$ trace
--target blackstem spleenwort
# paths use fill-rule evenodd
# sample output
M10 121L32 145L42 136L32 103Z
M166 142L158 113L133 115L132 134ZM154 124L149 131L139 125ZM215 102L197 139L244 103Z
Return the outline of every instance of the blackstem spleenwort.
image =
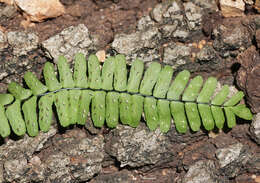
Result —
M228 128L232 128L236 123L236 116L248 120L252 120L252 115L249 109L243 104L239 104L245 94L240 91L228 99L229 87L225 84L218 93L214 95L217 83L216 77L209 77L203 84L203 77L197 76L189 82L190 74L187 70L180 72L172 82L173 69L167 65L162 67L158 62L152 62L144 73L144 63L138 59L133 62L128 76L125 57L122 55L108 57L101 68L98 58L94 55L90 55L87 63L84 54L76 54L75 59L74 72L72 73L66 60L63 56L59 57L57 66L59 75L59 82L56 76L53 63L47 62L44 67L43 74L46 85L42 84L32 72L28 72L24 75L24 79L29 89L24 88L15 82L11 82L8 86L9 93L4 94L0 94L0 136L5 137L10 135L12 129L15 134L19 136L23 135L27 132L30 136L37 136L39 129L44 132L48 131L52 122L53 108L55 105L60 125L64 127L74 124L84 125L86 121L89 111L95 127L101 127L105 124L110 128L116 127L119 122L136 128L140 123L143 112L147 125L151 131L159 127L161 131L166 133L170 128L173 116L175 126L178 132L185 133L188 127L188 122L192 131L199 131L202 123L206 130L210 131L216 127L222 129L226 119Z

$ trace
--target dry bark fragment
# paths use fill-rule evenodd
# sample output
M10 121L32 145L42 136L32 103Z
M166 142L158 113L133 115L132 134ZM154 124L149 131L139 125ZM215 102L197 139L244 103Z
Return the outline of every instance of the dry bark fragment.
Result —
M49 1L43 0L15 0L15 4L23 11L23 15L25 16L27 20L35 22L41 22L48 18L52 18L57 17L65 13L65 9L63 5L61 4L59 0L47 0Z

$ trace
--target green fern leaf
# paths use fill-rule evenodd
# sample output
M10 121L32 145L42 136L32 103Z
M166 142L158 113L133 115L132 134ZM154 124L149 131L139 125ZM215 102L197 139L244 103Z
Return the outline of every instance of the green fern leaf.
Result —
M179 133L185 133L189 126L192 131L199 131L202 125L206 130L210 131L216 127L220 129L224 127L225 121L227 121L227 125L230 129L236 125L236 116L246 120L251 120L253 116L250 110L243 104L239 104L244 96L243 92L239 91L228 100L229 88L226 84L214 97L217 81L215 77L210 77L204 82L202 76L197 76L190 80L190 73L186 69L178 74L172 82L173 69L169 66L162 67L158 62L152 62L144 72L144 63L136 58L132 65L128 75L125 56L121 55L107 58L101 68L98 58L94 55L90 55L87 63L84 54L76 54L74 68L74 72L72 73L65 57L59 57L57 66L59 77L58 81L55 72L54 65L48 61L43 68L43 74L46 86L37 79L31 72L27 72L24 77L25 82L30 89L23 88L15 82L11 82L8 87L9 94L0 94L0 134L3 138L11 134L11 128L15 134L20 136L27 132L30 136L36 136L39 130L46 132L50 129L53 114L52 107L55 106L60 125L64 127L75 124L84 125L89 112L95 127L103 127L105 123L110 128L115 128L120 123L134 127L138 127L143 113L149 130L155 130L160 127L161 132L165 133L170 130L172 117L176 128Z

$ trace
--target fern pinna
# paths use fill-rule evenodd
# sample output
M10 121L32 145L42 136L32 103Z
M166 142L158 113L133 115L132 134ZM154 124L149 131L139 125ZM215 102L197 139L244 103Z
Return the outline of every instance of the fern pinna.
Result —
M244 95L240 90L228 100L229 88L226 84L215 96L214 94L217 83L216 77L209 77L204 84L201 76L197 76L190 81L190 73L186 70L180 72L172 82L173 68L167 65L163 67L158 62L152 62L144 73L144 63L138 59L133 62L128 76L125 57L122 55L113 56L106 59L101 69L98 58L94 55L90 55L87 63L83 54L76 54L75 59L74 72L72 73L66 60L63 56L59 57L57 66L59 75L59 82L56 76L53 63L47 62L44 67L43 72L46 85L42 84L33 73L28 72L24 75L24 79L29 89L24 88L15 82L11 82L8 86L9 93L5 94L0 94L0 133L2 137L10 136L11 128L17 136L23 135L27 132L30 136L36 136L39 130L46 132L49 130L52 121L53 109L53 103L56 109L59 120L61 126L66 127L72 124L77 124L84 125L89 111L91 111L91 117L95 127L102 127L105 121L108 127L112 128L116 127L119 121L124 124L134 127L137 127L144 111L145 120L149 129L154 130L159 127L162 132L166 132L170 129L172 116L178 133L186 133L188 126L188 122L192 131L198 131L203 123L205 130L211 130L216 127L222 129L226 118L227 126L231 129L236 123L236 115L241 118L248 120L252 119L252 115L249 109L243 104L239 104Z

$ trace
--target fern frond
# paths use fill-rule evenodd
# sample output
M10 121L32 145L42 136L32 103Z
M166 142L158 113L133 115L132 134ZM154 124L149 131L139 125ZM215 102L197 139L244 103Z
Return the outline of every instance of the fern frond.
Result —
M98 58L94 55L90 55L87 63L83 54L77 54L75 57L74 72L72 73L65 57L59 57L57 66L59 75L59 81L56 76L54 66L52 63L47 62L44 67L43 74L46 86L40 82L33 73L27 72L24 76L25 82L29 89L22 88L18 83L11 82L8 87L9 94L0 94L0 135L3 137L10 135L11 128L16 135L23 135L27 132L30 136L36 136L39 130L46 132L49 130L52 120L53 113L52 108L55 105L60 125L64 127L75 124L84 125L90 110L92 120L95 127L101 127L105 124L110 128L116 127L120 120L122 124L136 127L139 125L143 112L148 128L153 131L159 127L161 131L165 133L169 131L173 117L175 125L178 132L185 133L189 126L192 131L199 131L202 124L206 130L210 131L216 127L222 129L227 119L227 127L232 128L236 123L236 116L248 120L252 120L252 115L249 109L243 104L239 104L244 96L243 92L239 91L229 99L227 98L229 93L229 87L225 84L220 91L213 97L216 89L217 81L215 77L210 77L204 82L202 76L197 76L190 80L190 73L186 69L178 74L172 82L173 69L169 66L163 66L156 62L152 62L144 73L144 63L138 59L133 62L128 76L125 57L121 55L110 57L106 60L101 68Z

